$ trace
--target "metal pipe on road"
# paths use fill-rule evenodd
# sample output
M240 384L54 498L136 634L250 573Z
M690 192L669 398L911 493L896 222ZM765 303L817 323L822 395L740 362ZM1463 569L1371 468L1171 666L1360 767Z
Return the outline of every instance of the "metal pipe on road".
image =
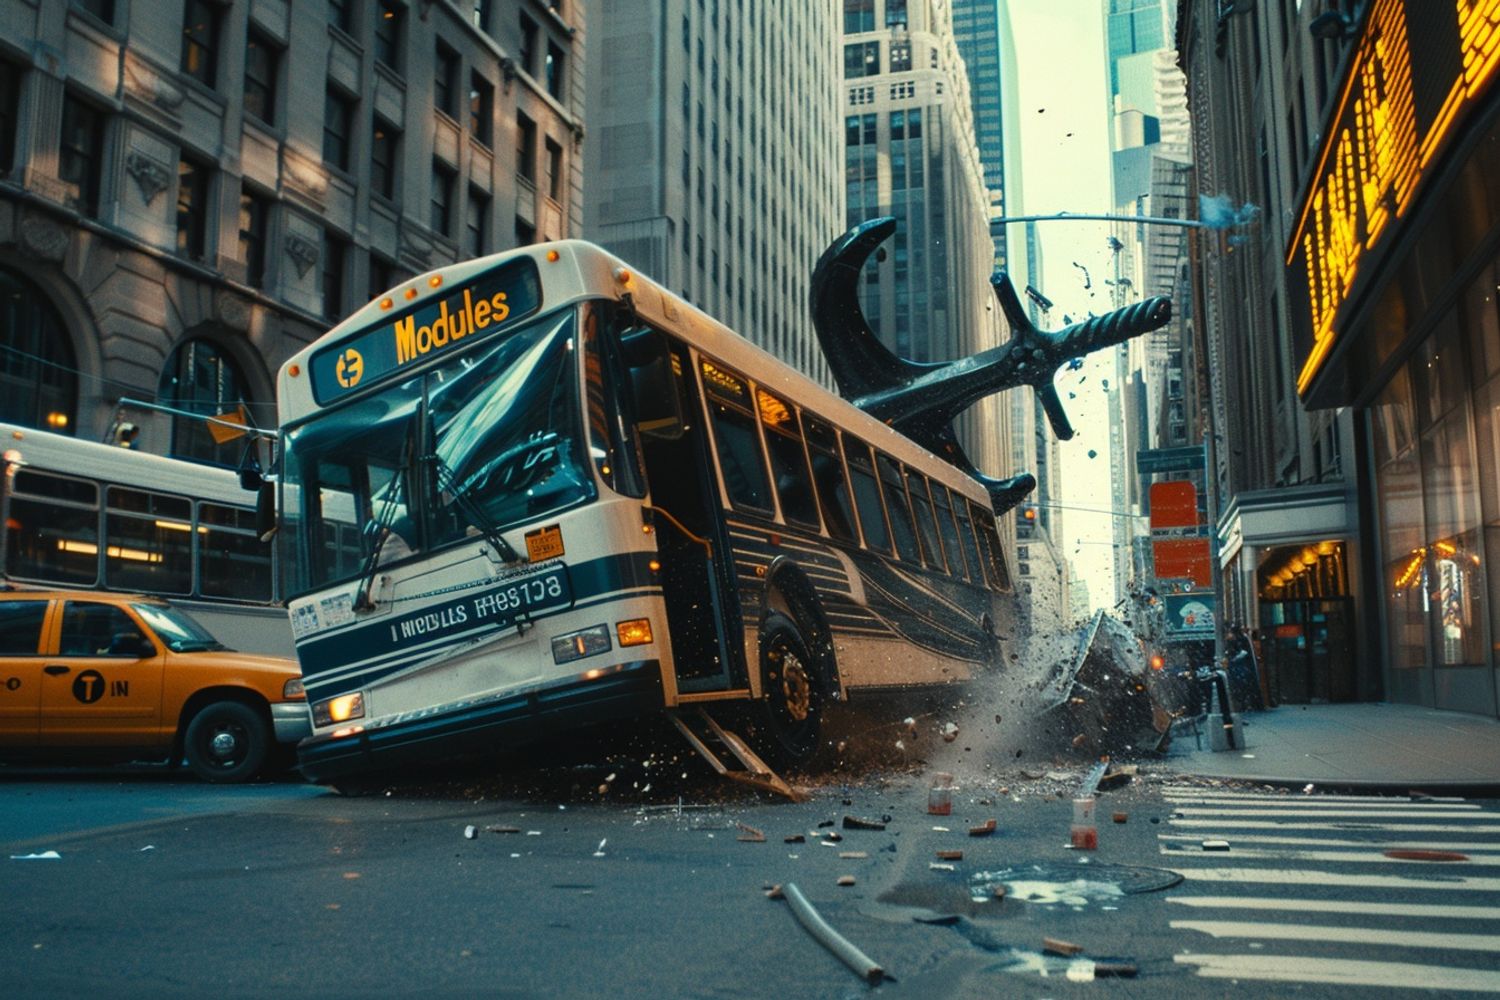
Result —
M815 939L871 985L878 985L884 978L884 971L881 967L826 923L794 883L786 883L782 889L783 893L800 923Z

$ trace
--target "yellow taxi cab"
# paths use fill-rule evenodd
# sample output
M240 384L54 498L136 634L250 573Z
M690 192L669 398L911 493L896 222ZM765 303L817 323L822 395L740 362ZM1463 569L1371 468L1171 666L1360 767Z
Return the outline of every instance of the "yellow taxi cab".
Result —
M212 782L238 782L257 775L279 743L292 746L312 731L298 666L293 659L229 651L185 612L158 598L89 591L0 591L0 759L69 758L184 761L199 776Z

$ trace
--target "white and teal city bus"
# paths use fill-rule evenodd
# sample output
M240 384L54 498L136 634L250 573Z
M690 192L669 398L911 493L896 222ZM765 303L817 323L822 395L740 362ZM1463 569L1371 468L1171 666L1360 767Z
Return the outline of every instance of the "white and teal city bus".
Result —
M282 432L279 535L288 607L316 729L299 751L304 774L322 781L494 748L585 723L692 706L733 719L774 763L798 763L817 751L823 709L863 691L937 686L969 680L1000 663L1000 639L1014 623L1013 596L988 496L980 483L755 346L594 245L570 241L529 247L419 275L369 304L282 366L278 385Z
M0 541L0 567L7 585L18 587L103 589L161 596L188 610L220 641L237 650L292 656L292 636L277 594L273 546L257 532L256 493L243 487L235 471L18 426L0 423L0 512L6 529Z

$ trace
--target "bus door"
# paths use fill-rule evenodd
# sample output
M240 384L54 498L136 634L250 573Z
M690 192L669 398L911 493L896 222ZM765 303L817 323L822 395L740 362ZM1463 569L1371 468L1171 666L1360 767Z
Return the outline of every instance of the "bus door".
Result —
M626 334L626 353L635 385L637 420L649 493L649 504L660 556L662 581L678 690L689 693L722 690L746 683L740 643L728 640L740 633L740 611L737 603L729 541L718 498L717 481L706 436L691 356L684 345L653 330Z

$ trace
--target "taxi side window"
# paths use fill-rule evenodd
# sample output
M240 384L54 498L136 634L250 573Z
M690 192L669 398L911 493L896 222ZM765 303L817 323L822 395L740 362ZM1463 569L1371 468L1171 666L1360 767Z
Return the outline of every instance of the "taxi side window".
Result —
M47 601L0 601L0 655L15 656L38 655L42 625L47 607Z
M71 601L66 604L63 618L60 651L61 656L93 656L122 655L137 656L138 644L127 650L116 650L112 648L121 635L140 636L142 629L120 609L110 605Z

